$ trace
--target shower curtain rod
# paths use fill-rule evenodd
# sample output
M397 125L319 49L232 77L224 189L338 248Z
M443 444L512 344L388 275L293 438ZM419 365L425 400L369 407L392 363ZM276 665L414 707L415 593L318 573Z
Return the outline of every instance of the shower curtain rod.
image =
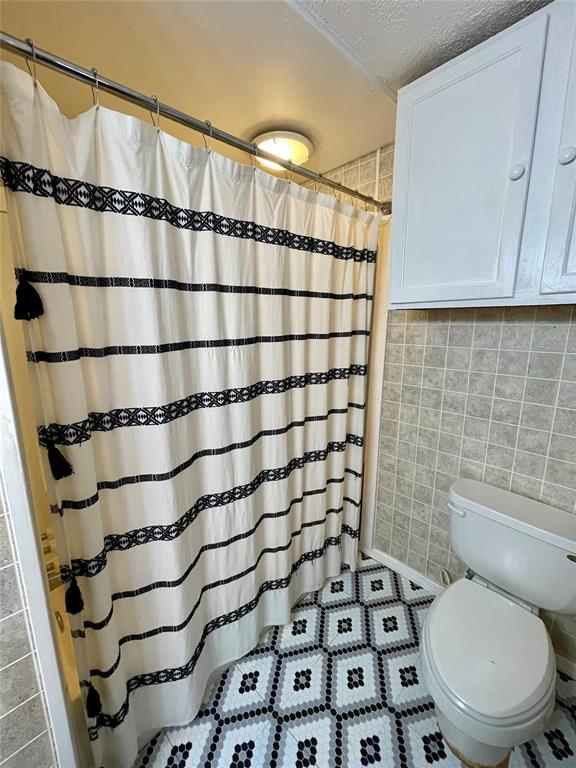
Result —
M0 48L32 60L33 64L42 64L61 73L104 91L171 120L247 153L276 163L286 170L326 186L374 206L387 215L391 213L391 202L379 202L374 198L338 183L306 168L281 159L272 154L262 150L253 144L215 127L208 121L202 121L168 105L159 102L155 97L147 96L101 75L95 70L90 70L37 47L31 42L23 40L4 32L0 31Z

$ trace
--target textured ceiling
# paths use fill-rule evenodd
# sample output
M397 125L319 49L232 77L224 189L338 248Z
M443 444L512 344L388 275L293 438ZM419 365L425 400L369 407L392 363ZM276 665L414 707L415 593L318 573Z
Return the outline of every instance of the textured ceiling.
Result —
M288 0L291 6L297 10L346 55L356 62L357 66L384 90L393 92L547 4L550 0Z

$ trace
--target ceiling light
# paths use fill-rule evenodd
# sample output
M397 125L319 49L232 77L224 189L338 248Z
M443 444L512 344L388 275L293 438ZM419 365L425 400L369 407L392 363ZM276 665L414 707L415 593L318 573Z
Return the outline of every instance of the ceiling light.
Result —
M301 165L307 162L313 150L312 142L305 136L297 132L277 130L265 133L257 136L253 139L253 143L260 149L276 156L283 160L290 161L295 165ZM268 169L275 171L282 171L283 167L269 160L257 156L258 162Z

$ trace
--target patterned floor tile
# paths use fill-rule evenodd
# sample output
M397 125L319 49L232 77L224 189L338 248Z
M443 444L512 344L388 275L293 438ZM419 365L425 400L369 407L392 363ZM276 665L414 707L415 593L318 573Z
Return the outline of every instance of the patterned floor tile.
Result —
M368 604L389 600L398 600L398 595L392 572L385 569L379 569L361 573L358 575L359 597L363 603Z
M325 611L326 617L325 621L326 625L326 644L331 647L335 648L353 644L366 644L366 636L364 610L360 604L357 603L350 606L343 607L335 606L331 607Z
M411 626L408 610L403 604L397 604L392 606L381 608L376 608L370 612L370 619L372 644L378 648L386 649L402 644L417 642L417 638Z
M334 687L333 696L334 706L339 710L355 709L362 705L374 704L381 701L380 684L376 656L369 650L361 652L355 651L336 658L334 662L335 668L333 682Z
M422 587L409 580L403 576L396 574L400 590L402 600L408 604L424 600L433 596Z
M140 753L134 764L134 768L166 768L168 760L171 755L172 745L168 737L166 732L159 732Z
M350 572L344 572L340 575L329 580L322 589L318 592L318 604L321 606L327 606L345 603L354 600L353 585L353 574Z
M320 652L310 652L280 661L278 695L274 703L274 711L280 716L284 716L287 712L300 711L306 711L310 708L324 703L326 668L327 660L324 654Z
M359 768L372 765L393 766L397 763L394 747L393 731L394 727L394 719L386 712L381 711L358 719L344 720L341 727L342 759L342 764L351 768Z
M433 703L424 684L419 661L419 645L423 622L434 596L401 575L362 555L356 573L346 569L317 592L303 596L294 610L289 624L265 631L257 647L211 683L196 721L184 728L173 728L159 734L140 754L133 768L358 768L375 765L379 768L456 768L460 765L445 743L436 723ZM558 678L558 705L547 731L537 739L513 750L509 768L576 768L576 682L561 673Z
M167 729L166 734L171 745L170 755L162 766L169 768L199 768L204 765L208 753L208 749L217 726L214 720L196 720L192 725L179 728Z
M384 657L383 662L386 687L389 703L397 709L412 707L429 699L429 696L420 667L419 656L419 651L415 650L397 655Z
M430 717L427 721L427 726L422 733L412 727L408 727L408 737L406 745L407 749L406 758L408 765L415 768L428 768L435 765L439 768L461 768L461 764L446 745L434 717Z
M294 768L307 768L312 765L316 768L332 768L335 764L335 721L327 715L321 717L308 717L301 720L296 724L289 723L282 732L278 758L278 766Z
M276 645L278 649L283 651L289 649L297 648L314 643L321 643L320 635L323 621L322 610L317 606L306 607L298 608L293 612L290 623L281 628Z
M515 750L520 753L526 766L540 765L564 767L576 766L576 724L563 709L557 708L553 714L549 726L543 735Z
M266 716L239 723L225 724L217 728L208 753L206 764L210 766L220 766L228 768L268 768L268 754L274 729L273 721ZM188 768L186 763L182 768Z
M239 714L247 709L252 709L268 699L271 695L272 675L276 662L276 656L270 652L265 654L256 655L242 660L232 669L223 692L220 706L220 710L223 715Z

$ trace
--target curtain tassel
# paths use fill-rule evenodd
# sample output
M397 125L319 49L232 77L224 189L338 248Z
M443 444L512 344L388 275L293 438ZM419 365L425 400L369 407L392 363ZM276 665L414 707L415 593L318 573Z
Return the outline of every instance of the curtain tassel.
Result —
M88 692L86 702L86 710L89 718L96 718L101 713L102 709L101 699L99 694L91 682L88 685Z
M73 472L72 466L57 447L51 442L48 446L48 457L53 477L57 480L70 476Z
M14 310L14 318L18 320L30 320L41 316L44 312L42 301L40 296L34 287L31 285L26 276L26 272L22 270L19 275L19 281L16 290L16 302Z
M78 614L83 610L84 606L82 595L75 576L73 576L67 589L65 595L65 599L66 611L70 614Z

